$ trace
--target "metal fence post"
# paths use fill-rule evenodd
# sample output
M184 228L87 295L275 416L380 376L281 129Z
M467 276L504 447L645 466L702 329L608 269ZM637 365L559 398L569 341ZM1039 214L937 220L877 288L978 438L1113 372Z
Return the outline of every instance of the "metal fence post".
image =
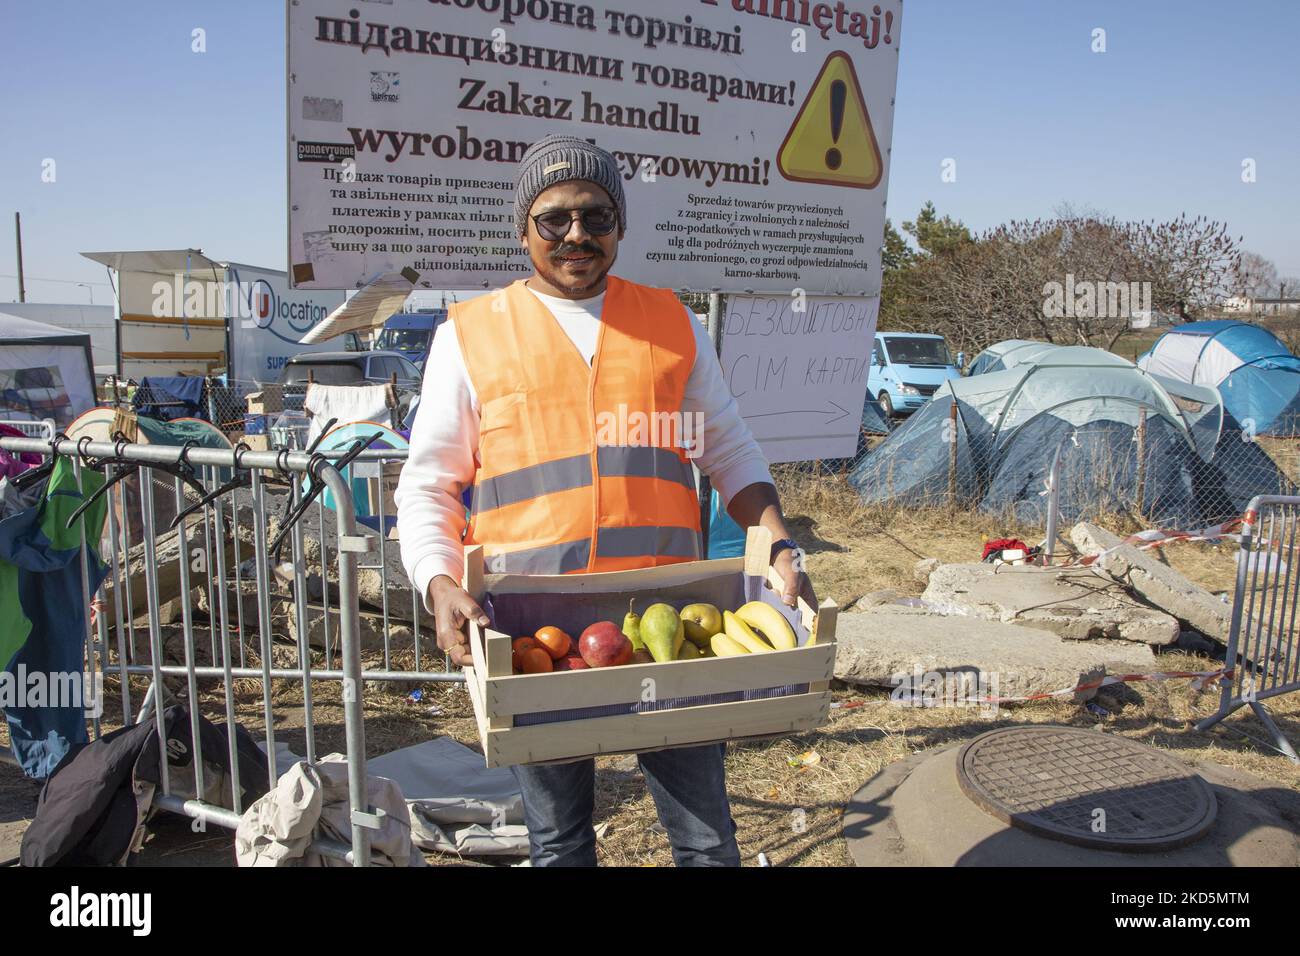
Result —
M318 465L321 478L334 496L337 535L338 589L340 611L339 624L343 670L343 696L348 757L348 770L354 866L366 866L369 862L369 830L373 824L367 797L365 737L361 697L363 676L361 663L357 576L357 554L370 550L371 538L357 535L355 510L348 484L333 464Z
M958 453L957 430L958 407L955 399L950 406L949 413L949 427L948 436L949 446L948 465L949 469L948 478L948 501L950 506L955 507L957 502L957 473Z
M1136 432L1136 449L1137 459L1135 505L1136 515L1143 516L1145 509L1146 457L1146 435L1147 409L1141 408L1139 415L1139 420Z

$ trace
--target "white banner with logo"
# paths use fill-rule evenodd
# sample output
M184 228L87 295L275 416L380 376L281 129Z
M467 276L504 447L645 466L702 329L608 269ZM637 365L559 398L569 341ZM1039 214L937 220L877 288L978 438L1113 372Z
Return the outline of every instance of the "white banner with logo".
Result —
M531 271L516 234L512 196L518 160L531 143L550 132L581 136L612 152L619 164L629 204L628 232L620 248L617 274L641 283L678 289L877 294L901 23L901 0L846 0L836 3L706 0L580 3L522 0L296 0L288 6L289 255L292 284L303 289L357 288L376 273L415 269L419 288L497 288Z
M300 353L329 350L345 350L344 340L336 339L315 345L300 345L300 339L344 301L343 293L300 291L290 289L285 272L231 263L227 267L228 282L225 291L227 297L226 314L229 318L232 356L232 380L243 382L276 382L287 359Z

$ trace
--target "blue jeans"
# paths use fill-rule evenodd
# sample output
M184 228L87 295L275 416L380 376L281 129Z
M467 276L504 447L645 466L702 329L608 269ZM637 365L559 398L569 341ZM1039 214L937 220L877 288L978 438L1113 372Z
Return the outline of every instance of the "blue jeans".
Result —
M657 809L659 821L666 830L676 866L740 866L739 853L725 785L723 756L725 743L641 753L638 760ZM596 866L596 836L592 824L595 784L595 760L588 760L552 765L518 765L511 768L521 788L533 866Z

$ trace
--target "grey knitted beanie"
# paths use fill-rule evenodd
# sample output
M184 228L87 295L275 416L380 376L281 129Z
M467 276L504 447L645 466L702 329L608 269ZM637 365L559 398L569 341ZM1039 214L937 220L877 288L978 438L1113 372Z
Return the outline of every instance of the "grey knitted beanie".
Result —
M527 231L528 214L538 195L550 186L573 180L589 181L603 187L618 210L620 230L626 228L626 202L617 160L608 152L583 139L561 135L549 135L532 144L520 160L515 205L518 234L522 237Z

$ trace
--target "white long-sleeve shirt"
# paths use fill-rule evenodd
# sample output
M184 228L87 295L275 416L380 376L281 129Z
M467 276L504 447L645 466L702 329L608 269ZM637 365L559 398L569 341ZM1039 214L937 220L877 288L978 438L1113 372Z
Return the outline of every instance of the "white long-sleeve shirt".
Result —
M412 431L408 461L403 468L395 495L402 560L408 576L428 604L428 584L441 573L460 581L463 570L463 534L466 522L461 493L475 478L481 408L471 383L452 319L438 328L427 360L418 412ZM682 412L700 413L703 424L695 464L708 476L725 504L748 484L772 481L768 464L742 417L723 375L707 332L688 309L687 313L696 337L696 355L685 389ZM552 314L590 366L598 339L604 294L579 301L546 296L530 289Z

